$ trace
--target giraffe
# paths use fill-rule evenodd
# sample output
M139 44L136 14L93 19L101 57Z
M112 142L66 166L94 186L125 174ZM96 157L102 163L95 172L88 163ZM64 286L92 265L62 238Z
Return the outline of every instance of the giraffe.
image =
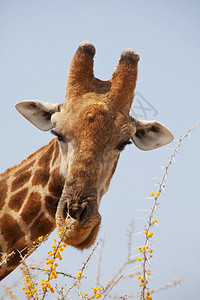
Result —
M55 104L35 100L23 101L16 104L16 109L29 121L40 130L52 132L55 136L51 142L34 153L18 165L8 169L5 173L0 175L0 254L1 258L0 273L0 279L4 278L20 264L21 256L31 253L33 246L33 241L37 240L39 236L49 234L57 227L58 231L63 232L65 227L74 221L74 228L68 230L64 237L66 243L78 249L82 249L90 247L96 239L101 221L101 217L98 211L102 196L107 192L112 177L115 171L121 151L129 144L134 143L140 150L151 150L167 144L172 141L173 135L165 126L156 121L145 121L137 120L129 115L136 85L139 56L133 49L127 49L122 52L119 61L110 80L104 81L95 78L93 72L93 60L96 50L92 43L85 41L80 43L71 63L68 75L65 100L63 104Z

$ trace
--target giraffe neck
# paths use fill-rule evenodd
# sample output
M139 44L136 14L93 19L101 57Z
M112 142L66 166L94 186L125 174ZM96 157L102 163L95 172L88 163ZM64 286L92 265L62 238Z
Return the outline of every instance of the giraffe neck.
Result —
M3 262L0 266L0 279L2 279L18 266L21 259L19 252L23 256L28 253L33 249L33 241L37 241L39 236L44 236L52 232L55 227L55 216L57 205L63 189L64 181L60 173L60 158L58 141L55 139L45 146L30 156L18 166L7 170L4 174L0 175L0 225L0 261Z

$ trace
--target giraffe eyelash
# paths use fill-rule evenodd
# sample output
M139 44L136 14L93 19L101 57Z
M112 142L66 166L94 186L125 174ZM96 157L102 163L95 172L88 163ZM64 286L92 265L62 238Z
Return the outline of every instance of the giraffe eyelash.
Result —
M63 141L64 140L62 136L57 133L56 131L52 130L51 129L51 133L56 136L59 141Z
M116 149L120 151L124 150L125 146L133 143L132 142L129 138L129 140L124 141L119 144Z

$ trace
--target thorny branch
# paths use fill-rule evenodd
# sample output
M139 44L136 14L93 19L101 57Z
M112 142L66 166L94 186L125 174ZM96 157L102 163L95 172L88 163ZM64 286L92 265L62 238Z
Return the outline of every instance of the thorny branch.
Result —
M101 245L100 249L99 258L97 269L96 284L96 286L99 286L100 284L101 273L102 265L102 260L103 250L105 243L105 236L102 240L101 238Z
M73 284L67 291L65 295L66 300L68 298L66 298L69 293L70 293L73 288L78 287L76 288L80 289L80 282L83 276L84 275L82 275L87 265L94 253L99 244L100 243L97 243L90 254L85 262L84 262L82 267L80 271L81 273L81 274L80 278L75 280Z
M1 264L2 266L3 264L8 262L7 261L11 256L15 254L15 251L12 251L10 254L6 255L5 259L4 260L0 262L0 266L1 268ZM1 255L5 254L1 252L0 252Z
M153 226L153 218L155 211L155 210L158 205L158 201L157 201L159 196L164 190L164 184L168 175L168 171L170 166L171 166L175 156L178 152L178 150L180 147L183 141L184 140L189 136L191 131L200 124L200 121L199 121L189 129L183 136L178 139L178 142L175 148L174 148L167 164L164 168L164 173L159 183L158 184L158 192L154 197L154 202L153 206L150 210L150 213L148 219L148 224L145 231L149 232L151 227ZM146 263L148 262L148 258L146 254L146 251L143 251L143 256L142 271L143 279L146 280L147 273L146 268ZM146 286L147 285L143 284L140 296L140 300L145 300L145 294ZM149 239L148 234L146 234L145 245L148 245L148 241Z
M72 279L76 279L75 276L71 275L72 274L68 274L64 272L60 271L56 271L56 274L61 275L64 277L68 277ZM29 266L29 269L36 270L40 271L45 272L45 269L43 268L33 266Z
M55 251L54 254L53 259L55 259L55 256L58 250L61 243L62 242L65 235L65 234L69 228L73 225L75 221L73 221L67 226L66 227L62 233L61 238L60 236L60 241L59 241ZM44 299L47 292L47 286L43 292L42 299L40 300L43 300ZM51 275L52 269L51 269L48 275L48 280L47 278L48 282Z

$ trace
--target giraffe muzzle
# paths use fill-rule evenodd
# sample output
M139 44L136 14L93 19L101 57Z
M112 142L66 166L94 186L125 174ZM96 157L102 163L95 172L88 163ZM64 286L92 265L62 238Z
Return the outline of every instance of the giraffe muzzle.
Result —
M74 203L70 203L70 201L67 201L63 208L62 215L63 213L63 219L70 218L75 220L79 222L88 222L86 221L90 218L91 212L91 210L87 202L84 202L79 205L79 204Z
M74 196L75 197L68 196L67 198L65 193L61 198L58 205L56 215L56 222L57 230L62 233L68 226L68 228L64 237L64 240L66 244L73 246L79 249L89 248L95 241L99 230L99 226L101 222L101 217L96 207L97 202L96 197L86 196L88 197L81 197L78 199ZM74 224L73 228L70 227L71 224Z

